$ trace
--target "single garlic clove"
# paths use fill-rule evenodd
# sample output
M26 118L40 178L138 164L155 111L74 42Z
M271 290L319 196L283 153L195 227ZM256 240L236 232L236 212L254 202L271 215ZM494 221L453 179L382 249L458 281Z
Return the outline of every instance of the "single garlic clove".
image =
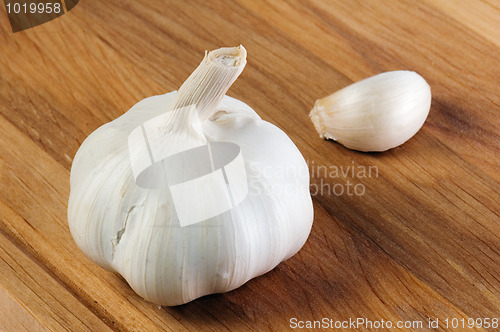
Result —
M342 89L327 97L317 100L314 107L310 113L310 117L316 129L322 138L332 139L351 149L362 151L384 151L399 146L415 135L422 126L428 115L431 103L431 92L430 87L424 79L415 72L407 71L394 71L379 74L355 83Z

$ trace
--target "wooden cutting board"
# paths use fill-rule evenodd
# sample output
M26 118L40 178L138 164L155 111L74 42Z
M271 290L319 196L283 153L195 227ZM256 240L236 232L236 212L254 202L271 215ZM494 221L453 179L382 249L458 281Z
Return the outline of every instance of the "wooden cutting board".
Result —
M13 34L4 7L0 7L0 329L5 331L38 330L194 330L286 330L324 319L335 328L344 322L365 319L358 329L369 329L368 321L414 324L412 329L431 330L437 319L441 331L463 326L481 330L478 324L491 325L500 315L500 7L497 1L410 0L368 1L269 1L247 0L206 1L87 0L57 19L31 29ZM311 236L299 253L270 272L229 293L208 296L179 307L159 307L146 302L136 295L122 278L95 265L80 252L69 233L66 216L71 162L80 144L93 130L117 117L141 99L177 89L201 60L205 50L242 44L248 51L248 66L228 93L252 106L262 118L285 130L309 162L315 215ZM316 100L358 80L384 71L410 69L422 75L432 87L433 99L429 117L420 132L401 147L382 153L359 153L318 137L307 115ZM324 170L347 169L372 169L370 176L354 173L327 175Z

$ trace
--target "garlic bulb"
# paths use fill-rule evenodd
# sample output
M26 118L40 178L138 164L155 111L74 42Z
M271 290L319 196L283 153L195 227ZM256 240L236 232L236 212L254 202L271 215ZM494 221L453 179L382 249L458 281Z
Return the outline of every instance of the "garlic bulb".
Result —
M405 71L392 71L373 76L346 87L325 98L317 100L314 107L310 113L310 117L316 129L322 138L332 139L351 149L362 151L384 151L399 146L416 134L425 121L429 112L431 103L431 92L430 87L422 77L415 72Z
M224 292L237 288L252 278L264 274L296 253L306 241L312 225L313 213L307 164L295 145L279 128L262 120L247 104L224 95L246 65L246 50L241 47L217 49L209 53L178 91L144 99L119 118L99 128L85 140L75 156L71 172L71 190L68 209L68 221L73 238L82 251L92 260L104 268L121 274L136 292L150 302L163 305L180 305L207 294Z

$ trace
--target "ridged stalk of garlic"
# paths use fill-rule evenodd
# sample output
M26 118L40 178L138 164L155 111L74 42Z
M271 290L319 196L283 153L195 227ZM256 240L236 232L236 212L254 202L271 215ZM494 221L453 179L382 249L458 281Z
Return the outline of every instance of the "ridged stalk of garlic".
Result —
M99 128L85 140L75 156L71 171L68 219L71 233L80 249L92 260L104 268L121 274L136 292L150 302L163 305L179 305L208 294L224 292L237 288L250 279L268 272L278 264L294 255L306 241L312 225L313 213L307 164L297 148L285 133L275 126L262 120L247 104L224 95L246 65L246 51L242 46L234 48L224 48L210 52L178 91L144 99L119 118ZM130 151L139 151L131 134L153 119L164 119L163 123L156 123L154 139L162 139L159 145L162 155L174 157L186 150L219 144L227 144L238 147L245 175L247 194L241 202L232 199L233 207L229 210L200 222L181 226L171 190L160 173L149 172L143 185L135 181L141 177L144 161ZM197 216L206 216L211 207L209 201L219 202L216 195L198 195L211 190L206 187L193 187L197 182L189 181L194 199L180 202L182 211L200 212ZM169 169L170 180L181 182L183 168ZM226 171L226 181L231 188L231 179ZM196 163L190 163L188 169L197 168ZM155 166L164 161L154 161Z
M321 137L334 140L351 149L362 151L384 151L399 146L415 135L422 126L428 115L431 103L431 92L430 87L424 79L415 72L407 71L393 71L376 75L348 86L327 97L317 100L309 116Z

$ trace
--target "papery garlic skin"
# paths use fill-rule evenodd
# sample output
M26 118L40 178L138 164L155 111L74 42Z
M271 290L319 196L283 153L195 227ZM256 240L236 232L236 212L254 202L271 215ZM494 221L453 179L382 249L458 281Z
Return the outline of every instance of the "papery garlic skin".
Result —
M307 164L297 148L284 132L275 126L262 120L247 104L221 94L214 105L212 98L203 111L199 131L208 142L231 142L240 146L244 160L249 190L248 196L233 209L218 216L190 226L180 227L175 216L175 209L168 190L152 190L140 187L134 181L128 151L127 139L132 130L142 123L159 115L179 103L178 91L143 99L121 117L99 128L86 139L75 156L71 173L71 191L68 210L68 219L71 232L77 244L88 257L101 266L122 275L136 292L150 302L163 305L179 305L208 294L224 292L237 288L247 281L272 269L282 261L294 255L305 243L312 225L313 211L309 188L309 178ZM229 60L228 66L235 65Z
M314 107L310 113L310 117L316 129L322 138L332 139L351 149L368 152L373 151L385 151L400 145L415 135L423 125L429 113L431 102L431 89L425 80L415 72L407 71L393 71L376 75L348 86L327 97L317 100Z

